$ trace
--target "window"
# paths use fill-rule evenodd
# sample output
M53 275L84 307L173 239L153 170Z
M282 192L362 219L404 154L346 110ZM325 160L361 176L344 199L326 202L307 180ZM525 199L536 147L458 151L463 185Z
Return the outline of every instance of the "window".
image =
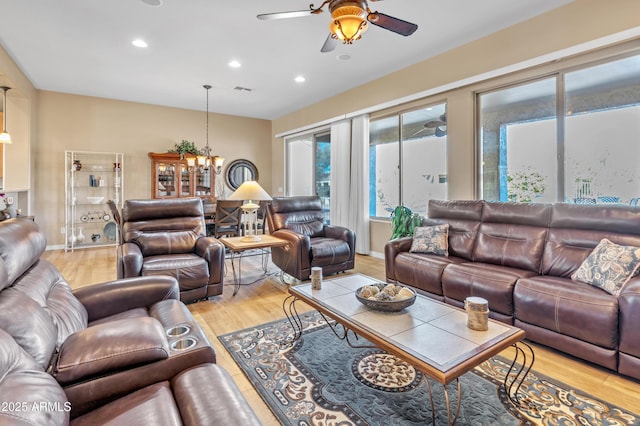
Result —
M330 176L331 172L330 153L330 132L324 132L315 134L304 135L286 140L286 158L287 170L286 179L287 185L286 192L287 196L310 195L317 195L321 198L326 222L329 223L330 201Z
M640 166L637 160L640 156L640 56L637 55L575 70L562 71L551 77L490 92L478 94L481 194L483 199L520 202L629 203L640 194Z
M415 212L426 214L428 199L447 199L447 171L446 166L447 130L446 104L442 103L370 121L370 130L369 167L370 216L388 217L397 205L404 205Z

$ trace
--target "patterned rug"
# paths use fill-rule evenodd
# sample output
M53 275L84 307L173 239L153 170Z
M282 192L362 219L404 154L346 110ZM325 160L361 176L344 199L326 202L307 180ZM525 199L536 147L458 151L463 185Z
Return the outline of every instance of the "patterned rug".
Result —
M293 334L289 322L285 319L224 335L219 338L281 423L287 425L421 425L432 424L431 404L424 376L405 362L376 348L352 348L345 341L338 339L318 313L314 311L300 315L306 328L297 343L281 346ZM640 423L640 417L531 370L521 389L526 396L518 409L509 402L501 386L510 362L500 357L495 357L461 377L462 399L458 425L631 425ZM430 379L435 403L437 424L447 424L446 407L441 385ZM453 385L448 385L448 391L454 411L458 393ZM362 337L359 343L368 344Z

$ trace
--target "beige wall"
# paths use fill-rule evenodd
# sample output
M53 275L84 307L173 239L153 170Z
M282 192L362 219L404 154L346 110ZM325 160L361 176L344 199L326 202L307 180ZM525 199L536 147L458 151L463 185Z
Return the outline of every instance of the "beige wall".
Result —
M64 244L64 237L59 232L64 223L64 150L124 153L124 199L141 198L151 198L151 170L148 152L165 152L184 139L192 141L200 148L206 144L205 112L164 107L128 102L42 91L39 96L38 142L35 151L35 206L34 213L37 221L45 232L50 246ZM270 137L271 133L271 121L210 113L209 120L209 143L213 154L225 157L225 164L242 157L255 163L259 171L261 184L269 191L271 187Z
M556 52L629 30L637 29L640 25L640 0L577 0L570 4L427 60L280 118L273 121L273 134L285 133L293 129L298 129L342 115L365 109L468 79ZM448 127L448 151L449 199L475 198L474 107L474 93L468 88L461 87L429 98L447 101L448 121L457 125ZM272 153L273 187L284 186L284 140L273 137L272 142ZM371 223L371 248L374 252L383 253L383 244L391 233L387 222L379 224Z

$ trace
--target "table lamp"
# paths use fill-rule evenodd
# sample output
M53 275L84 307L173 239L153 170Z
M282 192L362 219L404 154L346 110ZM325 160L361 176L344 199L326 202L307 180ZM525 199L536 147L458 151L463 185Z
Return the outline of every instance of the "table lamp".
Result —
M246 202L240 207L243 211L243 226L245 237L244 235L243 241L260 241L261 237L257 233L257 211L260 206L254 201L267 200L271 200L272 199L266 191L255 181L248 180L242 183L238 189L230 195L229 200L241 200Z

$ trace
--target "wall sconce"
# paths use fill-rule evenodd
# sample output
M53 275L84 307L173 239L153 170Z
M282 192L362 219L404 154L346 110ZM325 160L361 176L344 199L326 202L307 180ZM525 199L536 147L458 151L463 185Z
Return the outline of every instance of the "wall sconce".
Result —
M0 86L0 90L2 90L3 94L3 101L2 105L3 107L3 126L2 131L0 134L0 143L7 144L11 144L12 142L11 137L7 130L6 123L7 110L6 103L6 92L11 88L4 86Z

